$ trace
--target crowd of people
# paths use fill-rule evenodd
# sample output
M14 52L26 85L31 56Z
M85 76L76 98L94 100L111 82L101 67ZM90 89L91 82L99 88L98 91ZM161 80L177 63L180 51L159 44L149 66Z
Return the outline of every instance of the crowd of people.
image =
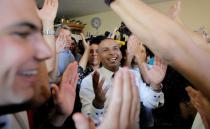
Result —
M210 62L210 50L207 44L210 41L208 35L201 30L196 32L192 31L184 24L180 18L181 6L181 1L177 0L176 4L172 6L166 14L162 14L141 1L137 0L105 0L105 3L117 14L122 18L123 23L121 27L108 34L94 36L87 38L81 33L81 41L77 42L72 35L70 26L62 25L55 29L54 24L60 0L45 0L42 8L38 9L34 0L3 0L0 6L2 22L0 26L0 57L1 61L0 70L0 128L5 129L68 129L72 128L83 129L169 129L209 129L210 123L210 75L210 69L207 67ZM122 33L125 30L128 37L127 41L116 39L116 32Z

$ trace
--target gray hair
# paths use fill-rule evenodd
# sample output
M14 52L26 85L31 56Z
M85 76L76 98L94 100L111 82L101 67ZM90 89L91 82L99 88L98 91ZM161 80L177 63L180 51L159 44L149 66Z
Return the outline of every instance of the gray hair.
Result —
M58 36L60 32L61 29L69 30L71 33L71 28L68 26L64 24L59 25L56 29L55 34L55 36Z

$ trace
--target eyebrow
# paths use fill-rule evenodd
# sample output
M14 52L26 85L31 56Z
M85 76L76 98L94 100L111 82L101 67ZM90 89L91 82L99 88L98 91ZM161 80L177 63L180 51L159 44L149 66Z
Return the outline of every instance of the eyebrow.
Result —
M12 27L28 27L33 30L35 31L39 30L37 26L31 23L27 22L23 22L16 24Z
M6 28L4 29L7 30L14 28L26 27L32 30L33 31L41 31L41 29L39 29L39 27L32 23L28 22L22 22L14 24L13 24Z
M101 50L113 48L120 48L119 45L110 45L112 46L108 46L100 48L99 50Z
M41 33L41 27L39 27L39 26L34 24L30 22L24 21L26 22L19 22L18 24L18 22L14 24L7 25L6 27L1 29L0 33L0 37L3 33L6 33L15 28L17 29L22 27L26 27L30 29L31 31L35 32L36 31L40 31Z

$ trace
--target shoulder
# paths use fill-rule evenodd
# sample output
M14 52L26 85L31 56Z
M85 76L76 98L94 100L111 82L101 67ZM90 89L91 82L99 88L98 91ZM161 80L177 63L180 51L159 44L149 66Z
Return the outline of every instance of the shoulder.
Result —
M134 74L134 76L137 76L139 73L140 72L136 69L129 69L130 72Z
M83 88L91 84L92 82L92 73L91 73L85 77L82 81L81 84L81 88Z

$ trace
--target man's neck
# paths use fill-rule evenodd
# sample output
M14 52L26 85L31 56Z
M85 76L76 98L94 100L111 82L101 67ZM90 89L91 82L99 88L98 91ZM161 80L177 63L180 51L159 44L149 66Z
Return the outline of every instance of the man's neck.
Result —
M112 72L117 72L119 70L119 66L115 68L109 68L105 66L103 66L103 67Z
M94 65L96 66L90 66L94 69L92 70L97 70L99 67L99 65Z

